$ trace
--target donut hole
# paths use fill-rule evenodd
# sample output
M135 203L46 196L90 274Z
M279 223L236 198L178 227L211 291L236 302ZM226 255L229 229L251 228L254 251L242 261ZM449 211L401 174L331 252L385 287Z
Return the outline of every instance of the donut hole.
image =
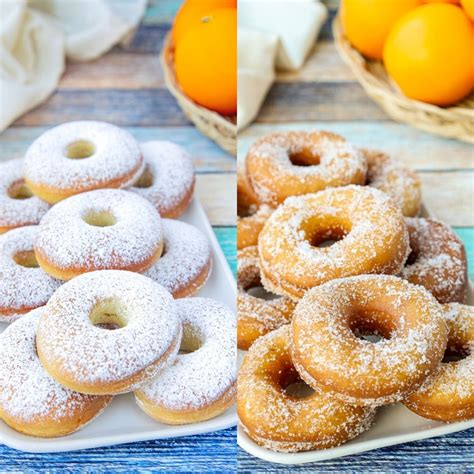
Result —
M350 229L343 226L336 226L326 229L319 229L308 236L308 240L313 247L322 248L329 247L340 241L344 239L346 235L350 232Z
M33 250L29 250L31 251L22 251L17 253L13 256L13 260L19 265L26 268L39 268L39 265L36 258L35 254Z
M362 309L354 312L349 319L349 327L356 338L367 341L367 342L376 343L385 340L390 340L396 330L396 326L392 315L381 311L365 310Z
M67 158L74 159L83 159L91 157L95 152L95 147L93 143L87 140L78 140L69 144L66 148L65 154Z
M442 362L444 363L457 362L462 360L466 358L471 355L471 352L469 346L458 343L449 344L445 352Z
M292 165L296 166L301 167L315 166L320 164L321 159L319 155L308 149L304 148L303 149L292 151L288 154L289 159Z
M257 212L257 206L253 204L248 206L245 206L241 204L238 204L237 212L238 216L239 217L243 218L247 217L251 217L253 215Z
M303 399L310 396L314 393L314 390L305 383L301 378L295 368L291 364L280 371L278 379L278 384L286 396L296 399Z
M122 328L127 325L127 320L124 309L121 306L116 300L104 300L97 303L93 308L89 316L89 318L92 324L100 329L109 330L114 330Z
M114 226L117 222L115 216L109 211L97 211L93 210L88 212L84 215L83 220L89 225L97 227L105 227Z
M268 301L279 299L280 297L266 290L263 286L261 282L260 276L257 276L246 283L244 286L244 291L251 296L260 299Z
M204 342L204 338L202 334L189 324L183 323L183 335L179 351L180 354L187 354L192 353L198 350L203 346Z
M7 192L10 198L20 200L24 200L33 197L33 194L29 188L25 184L24 180L20 180L13 183L9 188Z
M144 171L138 180L134 185L134 187L139 188L149 188L153 185L154 181L154 177L148 165L145 169Z

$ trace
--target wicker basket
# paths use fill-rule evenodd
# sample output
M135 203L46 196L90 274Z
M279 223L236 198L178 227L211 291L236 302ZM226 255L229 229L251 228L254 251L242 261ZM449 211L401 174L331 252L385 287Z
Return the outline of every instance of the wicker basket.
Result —
M169 33L165 39L161 57L161 62L164 73L165 82L168 89L175 98L185 114L196 126L201 132L213 140L221 147L236 157L236 142L237 134L236 117L226 117L203 107L198 105L189 98L183 94L176 80L174 68L174 50L171 39L171 35Z
M405 122L413 126L432 133L474 143L474 93L466 99L454 106L444 108L410 99L403 95L396 87L388 76L381 62L375 61L368 61L352 47L343 34L339 19L336 17L332 26L336 46L341 55L351 68L357 79L370 97L376 101L386 112L389 116L398 121Z

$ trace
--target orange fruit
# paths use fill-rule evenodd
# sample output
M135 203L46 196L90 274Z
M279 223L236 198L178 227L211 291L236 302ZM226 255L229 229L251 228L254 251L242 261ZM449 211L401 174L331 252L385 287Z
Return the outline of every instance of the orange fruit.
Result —
M184 93L200 105L225 115L232 115L236 113L237 105L237 13L236 9L219 9L211 12L189 29L176 46L175 55L175 67L177 79Z
M471 20L474 21L474 0L461 0L461 5L464 10Z
M405 15L395 24L386 41L384 52L384 60L387 71L406 96L421 101L443 106L455 103L467 95L472 88L472 55L474 43L474 35L473 26L460 7L443 3L438 3L421 6Z
M174 21L172 34L174 44L176 45L184 35L189 28L208 13L214 10L222 8L237 8L237 0L186 0L182 5L177 14Z
M423 0L423 3L445 3L458 4L460 3L459 0Z
M358 51L368 58L381 60L383 55L383 48L385 40L392 26L400 17L420 4L420 0L343 0L341 4L340 15L344 32L347 38Z

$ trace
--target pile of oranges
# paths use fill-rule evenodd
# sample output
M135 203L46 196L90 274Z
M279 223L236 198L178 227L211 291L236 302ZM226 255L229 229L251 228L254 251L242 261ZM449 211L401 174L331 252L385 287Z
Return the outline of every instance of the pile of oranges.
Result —
M175 68L177 81L185 94L198 104L226 116L235 115L237 110L237 0L186 0L181 7L175 19L172 33L175 50Z
M474 88L474 0L342 0L340 16L345 35L355 48L368 59L382 60L389 75L407 97L417 100L441 106L452 105L469 95Z

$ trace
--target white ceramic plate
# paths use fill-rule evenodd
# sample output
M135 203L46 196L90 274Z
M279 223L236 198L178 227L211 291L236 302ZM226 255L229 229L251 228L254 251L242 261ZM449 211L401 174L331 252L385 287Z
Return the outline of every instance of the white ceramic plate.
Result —
M8 446L22 451L39 453L68 451L140 441L186 436L216 431L235 426L237 421L235 406L221 415L211 420L191 425L173 426L158 423L143 413L136 404L132 394L126 394L115 398L102 415L78 432L62 438L50 439L43 439L26 436L14 431L4 423L0 421L0 442ZM199 292L199 296L208 297L218 300L227 305L235 311L236 297L236 287L235 280L208 220L200 204L195 198L186 212L180 219L197 227L207 236L211 244L213 256L213 271L205 287ZM0 324L0 333L6 328L5 324Z

